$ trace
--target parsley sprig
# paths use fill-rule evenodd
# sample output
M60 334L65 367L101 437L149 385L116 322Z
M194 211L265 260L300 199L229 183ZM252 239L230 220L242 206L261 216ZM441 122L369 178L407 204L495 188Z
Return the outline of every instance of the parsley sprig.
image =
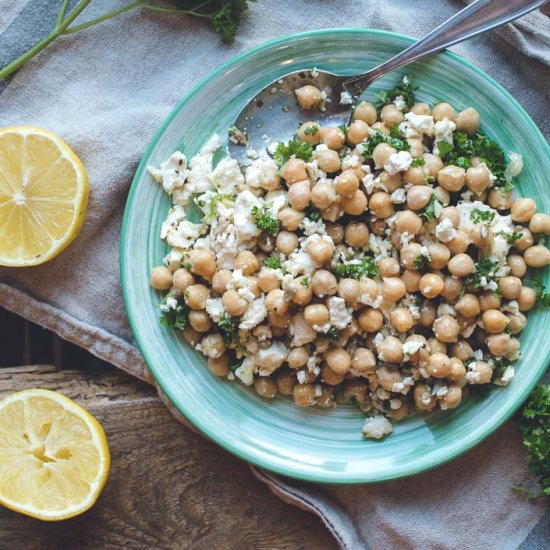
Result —
M280 220L272 216L269 211L271 203L266 203L260 207L254 206L251 211L256 227L271 236L275 236L278 232L280 227Z
M307 162L311 160L313 153L313 149L311 145L298 140L291 140L285 144L286 143L279 143L275 152L274 157L275 160L280 167L283 167L290 158L294 156L296 158L301 159Z
M166 303L169 298L176 298L173 294L169 292L164 298L159 306L161 308L162 314L159 319L161 324L162 325L167 328L178 330L182 330L186 327L187 323L188 307L184 304L178 301L176 308L168 308Z
M374 277L379 276L380 272L372 257L366 257L358 261L354 260L348 262L342 263L336 266L335 271L336 275L340 278L348 278L359 279L363 277Z
M410 151L411 147L407 141L399 138L386 135L379 131L376 131L369 139L368 141L364 143L364 147L362 155L366 160L372 159L373 152L376 146L382 143L386 143L393 147L399 151Z
M378 110L379 110L386 105L392 103L397 97L402 96L409 110L414 105L415 101L415 91L419 87L414 85L412 77L409 75L402 78L402 80L392 89L375 93L378 100L375 105Z
M275 256L271 256L271 257L265 259L264 262L264 266L268 268L275 269L282 269L283 267L281 258Z
M470 216L470 220L475 224L487 222L489 223L492 222L495 217L496 213L493 211L487 210L483 210L476 208L471 211Z
M415 270L419 270L423 268L430 260L430 259L429 255L425 254L419 254L415 259L413 263L413 269Z
M496 262L487 257L482 257L475 265L476 269L474 273L466 277L467 284L476 290L483 289L482 279L489 281L494 279L499 266Z
M439 203L434 193L432 195L429 202L424 209L419 212L420 217L427 221L431 221L436 219L436 215L435 211L436 207L436 204L440 204Z
M540 274L533 279L532 284L537 293L537 304L544 308L550 308L550 294L546 290L545 285Z

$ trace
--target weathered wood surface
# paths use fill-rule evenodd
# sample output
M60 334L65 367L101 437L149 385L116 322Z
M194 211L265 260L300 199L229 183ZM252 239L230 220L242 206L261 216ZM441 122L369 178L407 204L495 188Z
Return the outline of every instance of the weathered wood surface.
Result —
M109 439L112 461L110 478L98 502L90 511L79 517L61 523L44 523L22 516L0 507L0 546L1 550L146 549L242 550L249 549L335 549L336 545L329 533L316 517L283 503L252 475L247 465L210 442L182 426L169 413L151 388L114 369L95 373L63 370L58 372L51 366L0 368L0 398L14 391L39 387L60 391L83 405L102 423Z

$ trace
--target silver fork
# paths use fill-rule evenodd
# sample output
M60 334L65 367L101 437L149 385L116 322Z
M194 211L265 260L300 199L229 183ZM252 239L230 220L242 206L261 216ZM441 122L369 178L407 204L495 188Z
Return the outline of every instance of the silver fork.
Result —
M298 124L312 119L312 111L300 109L293 91L309 83L328 93L324 111L316 110L314 118L322 124L336 126L349 123L354 103L341 104L341 93L348 91L355 101L368 86L381 77L420 58L442 50L457 43L510 22L545 4L549 0L476 0L443 23L425 37L387 61L362 74L353 76L338 75L325 71L302 70L293 72L268 85L248 102L235 121L234 127L246 135L246 147L234 137L228 141L229 154L243 165L250 164L251 160L246 151L255 150L264 156L266 142L262 137L268 130L270 141L286 141L294 135Z

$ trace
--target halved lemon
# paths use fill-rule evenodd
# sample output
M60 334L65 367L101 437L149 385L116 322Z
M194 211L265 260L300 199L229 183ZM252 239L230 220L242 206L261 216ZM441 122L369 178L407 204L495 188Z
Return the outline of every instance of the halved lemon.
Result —
M23 126L0 129L0 265L18 267L38 265L51 259L68 246L80 231L85 217L88 199L88 178L83 164L71 149L56 134L40 128Z
M110 455L105 433L96 419L80 406L62 394L42 389L30 389L13 394L0 401L0 504L14 511L45 521L55 521L73 517L89 509L96 501L107 479L110 467Z

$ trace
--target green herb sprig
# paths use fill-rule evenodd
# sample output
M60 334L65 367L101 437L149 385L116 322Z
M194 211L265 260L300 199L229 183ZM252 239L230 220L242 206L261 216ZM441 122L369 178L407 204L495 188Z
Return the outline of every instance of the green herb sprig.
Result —
M336 266L335 271L336 275L340 278L348 278L359 279L363 277L375 277L380 275L379 270L372 257L366 257L358 261L342 263Z
M386 143L393 147L399 151L410 151L411 147L407 141L399 138L386 135L379 131L376 131L363 146L364 146L362 156L367 160L372 159L373 152L376 146L382 143Z
M254 206L251 211L256 227L271 236L275 236L278 232L280 228L280 220L274 217L269 213L270 203L265 203L262 207Z
M178 301L176 308L166 308L166 302L168 298L175 298L174 294L167 294L164 298L159 306L161 308L162 314L159 319L162 326L176 330L183 330L187 325L187 316L190 309L184 304Z
M386 105L392 103L397 97L402 96L406 104L409 109L415 104L415 91L419 88L413 84L413 78L409 75L407 75L392 89L376 93L377 100L375 107L379 110Z
M291 140L285 144L286 143L279 143L275 152L274 157L275 160L280 167L283 167L290 158L293 157L304 160L306 162L310 161L313 155L313 149L311 145L298 140Z
M483 210L476 208L471 211L470 216L470 220L475 224L487 222L489 223L492 222L495 217L496 213L493 211L487 210Z
M550 293L546 292L546 288L541 276L539 275L533 279L532 284L537 293L537 305L538 305L544 308L550 308Z
M440 204L434 193L432 195L429 202L424 209L419 212L420 217L427 221L431 221L437 218L435 212L436 204Z

